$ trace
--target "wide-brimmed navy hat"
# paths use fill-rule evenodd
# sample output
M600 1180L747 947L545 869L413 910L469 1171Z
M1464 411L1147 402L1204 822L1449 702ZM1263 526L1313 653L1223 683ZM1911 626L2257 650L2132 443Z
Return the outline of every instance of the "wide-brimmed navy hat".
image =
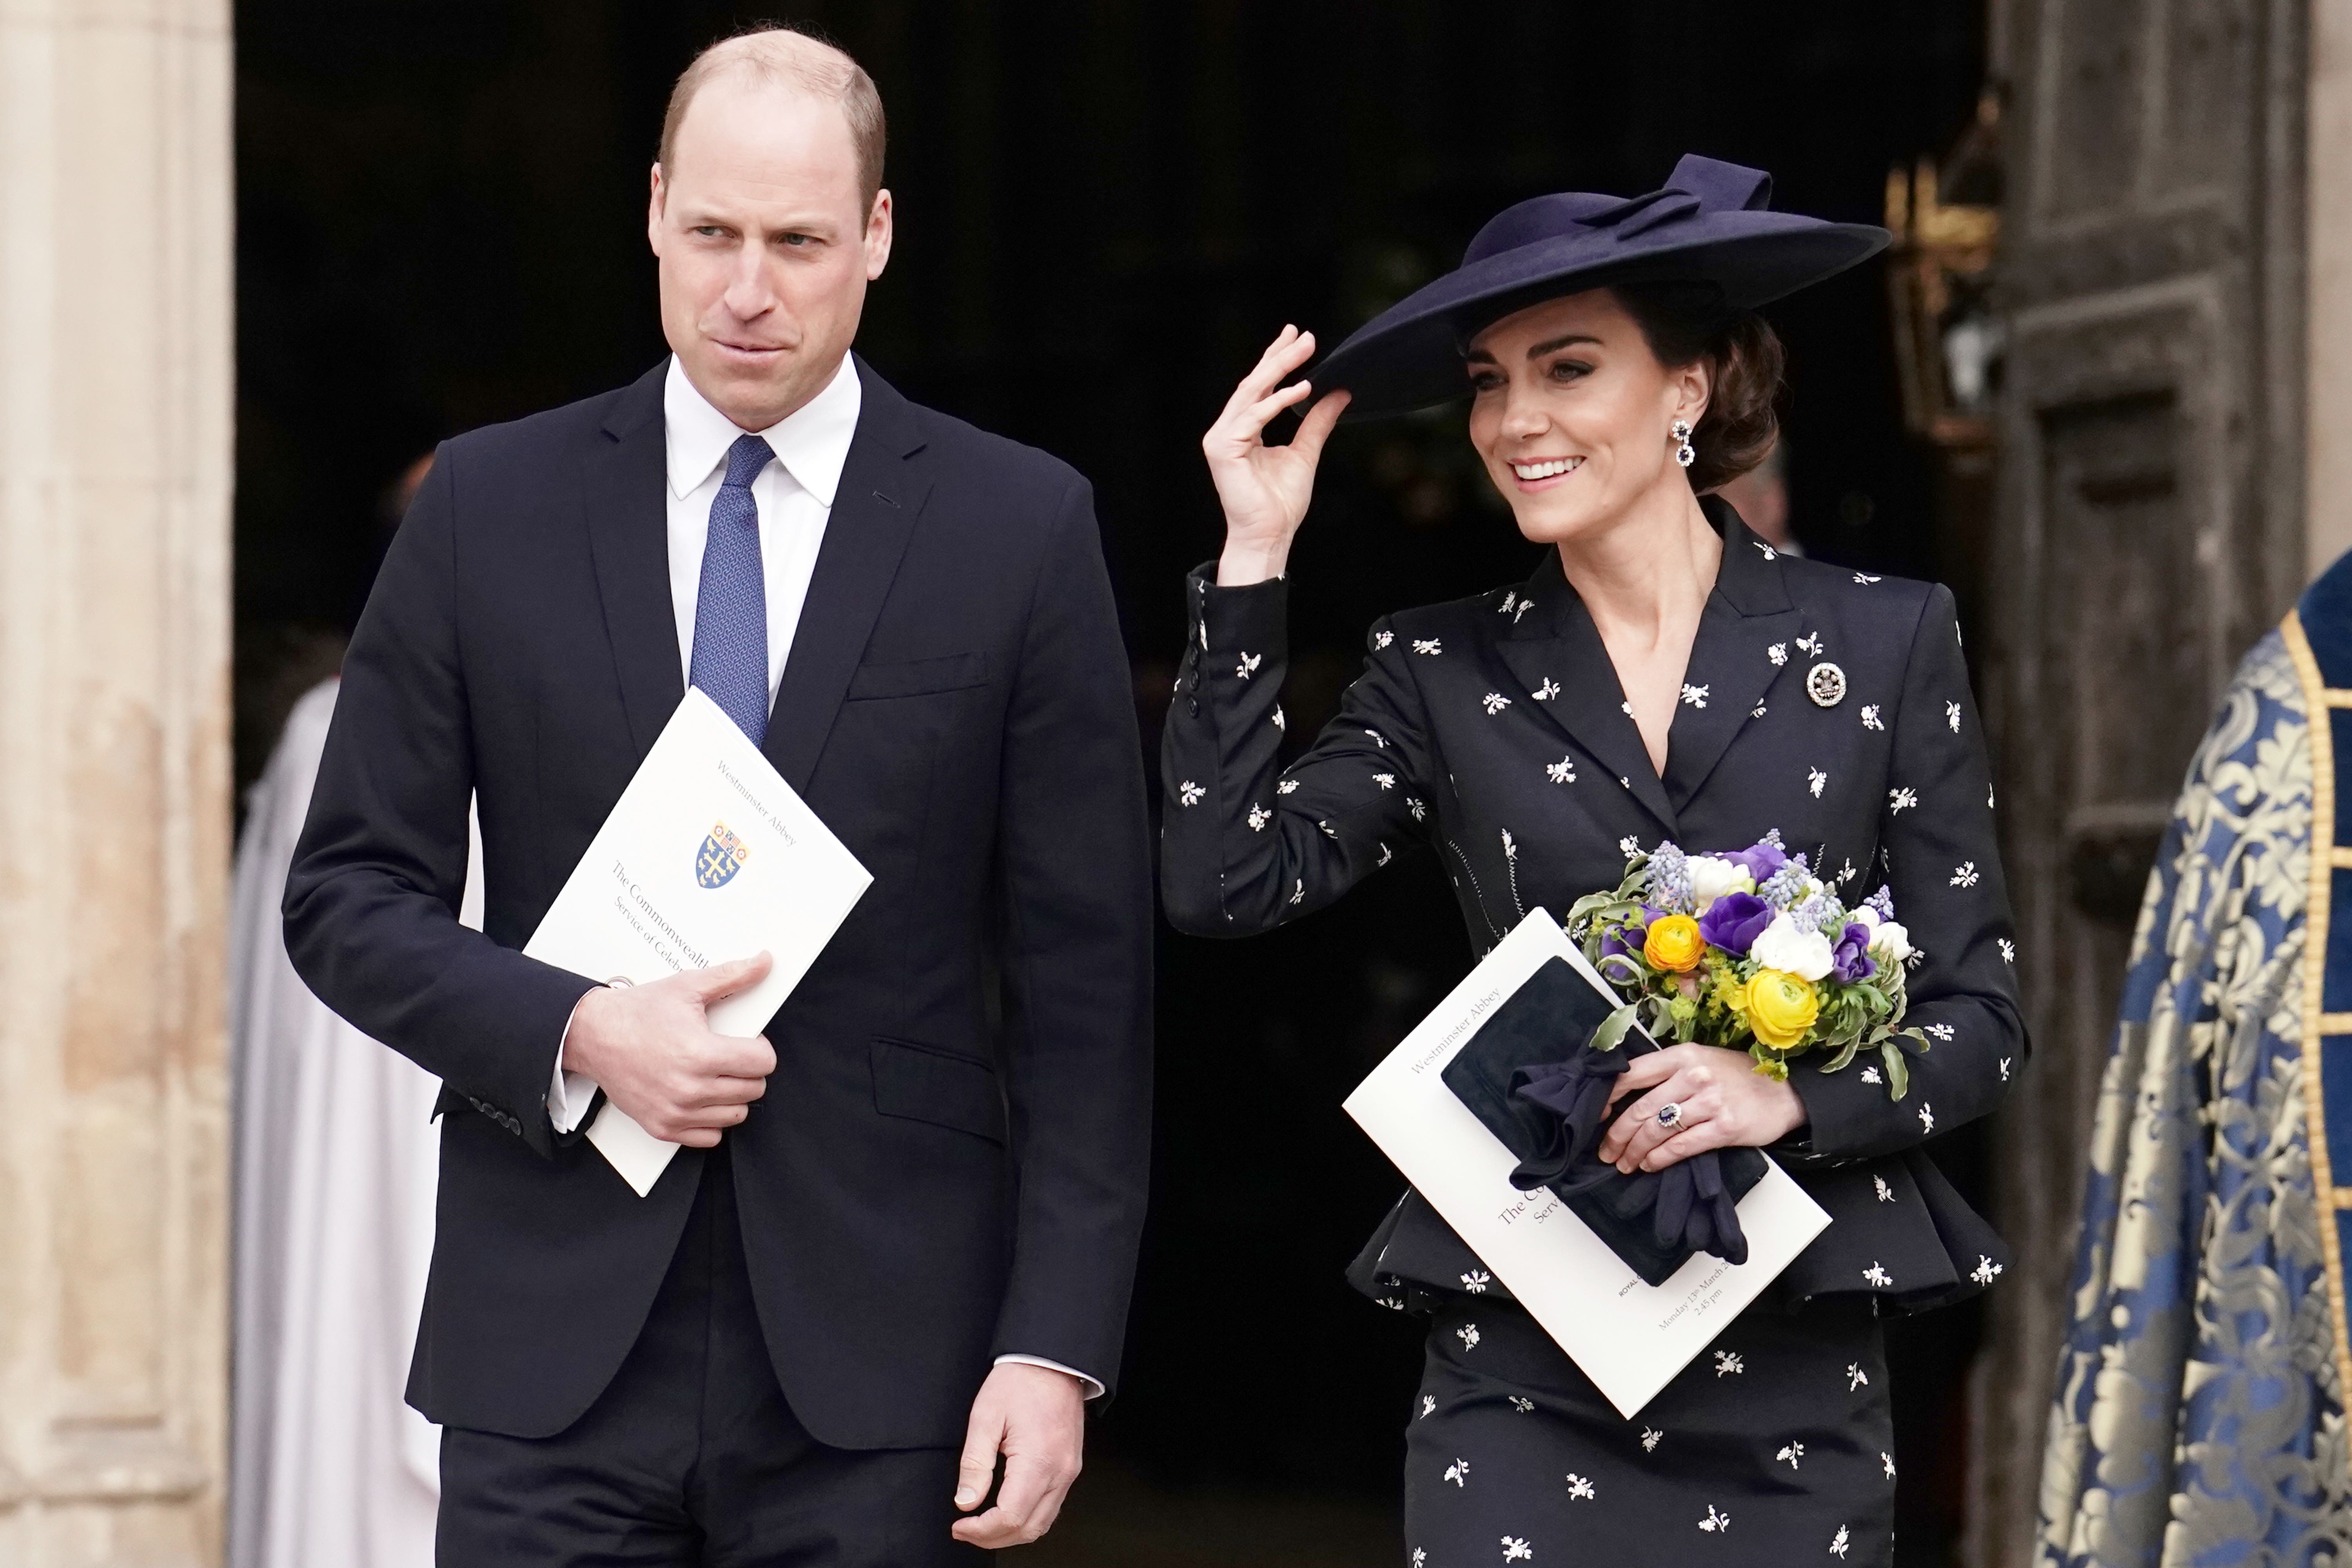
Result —
M1855 265L1885 247L1892 237L1875 226L1835 223L1769 209L1771 177L1760 170L1685 154L1663 189L1629 199L1592 193L1557 193L1520 202L1494 217L1474 237L1458 268L1429 283L1360 329L1309 373L1318 393L1345 388L1355 395L1344 417L1352 420L1404 413L1467 395L1460 345L1494 321L1539 300L1622 282L1682 280L1715 285L1727 310L1758 307Z

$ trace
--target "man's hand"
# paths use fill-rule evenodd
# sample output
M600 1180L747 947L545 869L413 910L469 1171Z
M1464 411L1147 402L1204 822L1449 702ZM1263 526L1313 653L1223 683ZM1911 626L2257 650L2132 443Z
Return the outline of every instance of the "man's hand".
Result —
M1084 1395L1078 1379L1059 1371L1017 1363L994 1367L974 1400L961 1458L955 1503L968 1514L986 1498L1001 1451L1006 1461L996 1504L980 1515L956 1521L951 1532L959 1541L991 1550L1036 1542L1052 1528L1068 1490L1081 1470L1084 1433Z
M695 1148L715 1148L723 1130L742 1121L777 1063L766 1038L720 1037L708 1026L709 1005L755 984L767 974L772 960L765 953L639 985L604 987L586 994L574 1013L562 1049L564 1068L593 1078L612 1101L656 1138Z

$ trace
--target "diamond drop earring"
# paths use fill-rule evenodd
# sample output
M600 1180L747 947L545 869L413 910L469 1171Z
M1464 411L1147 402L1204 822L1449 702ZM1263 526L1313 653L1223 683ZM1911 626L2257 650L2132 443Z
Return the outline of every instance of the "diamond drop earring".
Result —
M1692 426L1686 420L1675 419L1671 426L1671 438L1678 444L1675 455L1675 461L1686 470L1696 460L1696 451L1691 443Z

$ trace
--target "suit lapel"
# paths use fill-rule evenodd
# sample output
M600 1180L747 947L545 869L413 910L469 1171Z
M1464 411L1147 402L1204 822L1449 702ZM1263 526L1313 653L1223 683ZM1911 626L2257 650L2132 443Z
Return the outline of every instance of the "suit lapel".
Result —
M585 464L583 500L598 589L632 743L640 761L648 751L685 694L669 581L665 434L661 401L667 362L622 392L602 430L603 442Z
M916 458L923 444L906 401L860 359L856 362L863 395L860 415L768 726L763 752L795 790L805 792L829 731L897 572L929 486Z
M1557 551L1549 551L1523 591L1533 609L1518 608L1513 626L1498 643L1499 651L1530 695L1529 706L1545 714L1614 776L1671 833L1676 831L1675 812L1652 764L1635 721L1624 710L1624 698L1611 658L1587 608L1565 580Z
M1670 731L1664 791L1677 811L1685 808L1706 783L1737 734L1749 721L1784 672L1793 666L1799 673L1789 681L1782 700L1797 700L1807 657L1794 645L1805 633L1806 620L1789 597L1779 556L1747 529L1728 505L1708 496L1701 501L1723 535L1724 555L1692 649L1685 678L1685 693Z

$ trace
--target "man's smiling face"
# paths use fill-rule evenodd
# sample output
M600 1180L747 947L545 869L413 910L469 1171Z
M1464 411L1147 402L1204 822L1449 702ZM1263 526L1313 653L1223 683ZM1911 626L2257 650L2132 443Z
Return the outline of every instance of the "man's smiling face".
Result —
M809 401L824 384L855 338L867 283L884 270L891 243L891 203L887 190L865 204L855 141L838 101L738 69L719 74L697 91L677 129L668 166L654 168L647 233L657 258L664 334L698 392L742 429L764 430Z

